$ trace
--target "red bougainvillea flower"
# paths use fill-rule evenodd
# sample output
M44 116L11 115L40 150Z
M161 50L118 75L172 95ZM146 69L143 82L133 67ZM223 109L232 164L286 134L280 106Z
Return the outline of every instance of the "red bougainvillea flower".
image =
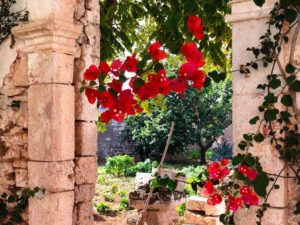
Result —
M96 80L98 78L100 71L95 65L92 65L85 71L83 76L85 80Z
M197 45L194 42L190 41L188 42L187 42L182 45L180 50L182 54L186 56L190 56L193 52L197 51L198 49Z
M106 111L102 113L101 112L100 119L103 121L101 122L107 123L112 119L110 113L110 111L108 110Z
M187 83L185 79L181 79L179 76L179 78L175 79L177 78L171 80L170 84L171 88L171 90L180 94L181 93L185 92L185 91L188 87Z
M100 72L105 75L106 75L110 72L110 68L106 61L102 62L100 62L99 67Z
M111 70L115 71L120 69L121 65L122 65L122 61L117 59L113 61L111 65Z
M213 194L214 192L214 185L212 181L211 180L207 180L204 185L204 192L209 195Z
M193 65L195 64L190 63L186 63L182 65L181 66L179 70L179 76L184 80L188 80L192 75L194 73L197 71L197 66Z
M161 49L161 45L159 41L158 41L154 42L154 43L150 45L149 54L151 55L152 59L157 61L165 59L166 57L167 56L165 51Z
M212 195L208 198L207 203L210 205L216 205L221 203L222 201L222 196L220 194L216 193Z
M199 90L202 89L202 88L204 85L206 78L206 77L203 71L199 70L195 72L192 75L191 79L193 82L193 87Z
M219 162L214 161L210 163L208 168L209 176L212 180L213 179L217 180L222 179L227 176L230 172L228 168L226 166L222 166Z
M114 98L109 91L105 91L98 94L99 99L99 103L105 108L110 108L114 106L115 105L115 101Z
M90 88L86 88L85 90L85 94L87 97L88 101L92 104L94 104L96 100L99 96L99 92L97 90Z
M242 199L244 202L245 203L251 206L256 205L258 205L259 199L255 192L249 187L245 185L240 188L240 194L242 195Z
M126 59L122 65L120 69L122 71L132 72L136 72L137 70L137 62L138 62L136 58L136 54L134 54L130 57L129 55Z
M258 172L256 170L252 169L245 165L243 165L238 168L239 172L240 172L251 181L255 180L258 174Z
M223 158L221 161L221 165L223 166L227 166L229 164L230 160L227 158Z
M203 30L204 26L203 26L201 18L200 18L196 16L189 16L187 23L188 29L189 31L193 33L196 39L201 40L202 40L204 36L203 34Z
M229 210L236 211L241 207L243 207L243 201L241 197L234 198L231 194L230 196L229 194L228 199L229 200L226 206L226 209Z
M111 83L108 84L113 90L119 93L123 90L122 89L123 84L119 81L115 79L113 79Z
M205 61L203 55L201 51L195 51L190 54L191 55L186 55L186 59L187 61L192 63L196 65L199 68L203 67L205 65Z

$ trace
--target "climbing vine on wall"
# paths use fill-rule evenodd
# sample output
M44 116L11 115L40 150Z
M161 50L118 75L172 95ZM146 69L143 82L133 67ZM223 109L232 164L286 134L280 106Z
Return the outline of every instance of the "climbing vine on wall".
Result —
M11 32L11 28L18 25L19 22L26 21L28 20L28 11L25 9L17 11L13 11L13 7L16 3L16 0L0 0L0 44L9 36Z

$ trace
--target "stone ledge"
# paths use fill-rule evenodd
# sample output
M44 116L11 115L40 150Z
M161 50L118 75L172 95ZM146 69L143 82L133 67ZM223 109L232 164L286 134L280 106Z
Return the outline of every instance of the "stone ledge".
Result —
M76 51L75 44L75 39L80 35L82 27L69 22L65 22L54 18L49 18L51 19L46 19L33 21L28 23L21 24L18 26L13 28L12 31L13 34L18 37L25 40L25 46L23 52L27 53L41 51L50 50L63 53L70 54L74 55Z

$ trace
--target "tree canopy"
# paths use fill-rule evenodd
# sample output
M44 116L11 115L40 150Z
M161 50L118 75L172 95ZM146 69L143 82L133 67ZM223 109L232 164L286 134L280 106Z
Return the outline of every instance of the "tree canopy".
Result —
M216 137L222 134L223 129L231 124L231 99L232 93L230 79L219 83L213 83L208 87L204 88L199 92L192 88L188 89L184 96L174 93L164 99L164 104L163 108L150 104L151 111L148 115L144 113L139 115L127 118L126 123L127 126L123 132L123 139L132 144L135 150L143 157L147 157L152 154L160 154L163 150L172 120L176 123L170 146L170 152L178 152L186 150L187 146L196 144L199 145L201 153L201 162L205 164L205 153L211 146Z
M205 27L205 38L201 42L200 48L203 52L207 61L223 70L223 72L227 72L228 64L230 60L231 38L231 30L224 18L225 14L230 12L225 0L123 0L100 0L101 8L101 19L100 23L101 33L101 60L110 60L115 57L122 55L125 51L139 53L143 56L146 55L150 42L157 40L164 44L164 48L172 54L177 54L182 43L190 37L185 21L188 15L194 14L199 16L203 19ZM178 25L184 24L183 27Z

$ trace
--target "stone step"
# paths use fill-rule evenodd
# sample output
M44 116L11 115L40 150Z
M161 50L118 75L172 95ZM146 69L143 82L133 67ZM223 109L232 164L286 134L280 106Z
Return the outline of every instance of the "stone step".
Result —
M225 213L225 203L224 201L220 204L213 206L207 204L207 198L203 197L195 196L190 196L187 201L186 208L187 210L192 211L202 212L203 215L210 216L218 216L224 213Z
M184 218L184 224L187 225L220 225L224 224L219 221L219 217L205 216L200 213L196 212L186 211Z

